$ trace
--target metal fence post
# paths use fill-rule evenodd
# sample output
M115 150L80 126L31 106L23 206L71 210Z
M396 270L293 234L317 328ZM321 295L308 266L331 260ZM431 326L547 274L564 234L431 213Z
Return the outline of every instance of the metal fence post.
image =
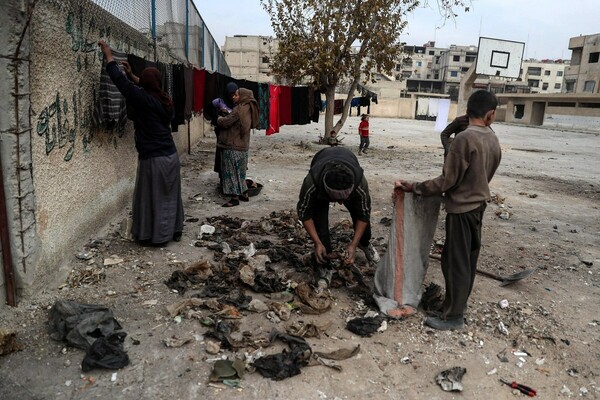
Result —
M185 0L186 4L186 29L185 36L186 34L185 41L185 53L186 59L189 63L189 1L191 0Z
M151 27L152 37L154 52L154 60L156 63L157 59L157 44L156 23L156 0L151 0L151 9L152 7L151 14Z

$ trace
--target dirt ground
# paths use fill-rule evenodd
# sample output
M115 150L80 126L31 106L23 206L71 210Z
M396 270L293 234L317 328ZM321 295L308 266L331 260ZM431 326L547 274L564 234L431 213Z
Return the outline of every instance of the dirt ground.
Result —
M217 265L223 255L211 240L198 240L201 226L212 217L229 217L258 226L295 209L300 186L314 153L323 147L316 143L322 125L282 127L282 132L267 138L261 130L253 135L248 175L265 186L260 194L235 208L221 208L225 200L216 191L217 177L212 170L214 138L207 136L182 163L184 204L187 221L182 241L162 248L141 247L120 237L120 224L128 209L94 237L81 239L62 267L71 273L67 279L41 287L34 297L22 299L18 307L2 310L0 328L15 330L23 349L0 357L0 399L223 399L507 399L522 396L497 380L503 378L532 386L542 399L577 397L600 398L600 137L596 134L494 124L503 149L503 161L490 186L499 201L490 204L485 214L479 268L505 276L525 269L538 268L531 277L501 288L498 281L478 275L468 306L465 331L439 332L422 326L423 314L400 321L388 321L386 330L371 337L360 337L346 329L346 320L366 314L368 303L345 285L330 290L331 309L322 315L309 315L293 309L289 320L277 322L263 313L241 311L240 332L255 339L300 323L329 324L320 337L306 339L314 351L329 351L361 345L359 354L340 362L342 372L322 366L303 367L301 374L278 382L247 372L238 389L208 382L215 358L277 353L286 346L260 348L259 344L213 355L205 352L210 329L200 322L213 312L203 307L173 319L165 307L191 295L192 290L180 296L164 284L173 271L205 258ZM391 192L395 178L422 180L440 173L444 154L433 122L371 118L371 152L360 158L372 195L372 222L376 247L383 255L390 230L384 223L391 215ZM117 371L95 370L83 374L80 366L85 352L50 339L47 330L48 309L59 299L109 306L128 335L124 345L132 363ZM254 229L236 236L245 243L268 240L295 255L302 245L277 226L267 236ZM442 391L434 379L440 371L456 366L466 367L463 393ZM284 262L272 262L271 267L286 277L289 284L311 280L306 270L294 270ZM340 135L346 148L358 150L357 117L350 117ZM438 261L431 258L426 283L444 284ZM344 208L335 204L329 217L332 225L350 218ZM175 337L192 337L193 341L177 348L165 346L163 340ZM444 239L444 212L440 213L435 241ZM372 273L361 253L357 261L371 283ZM115 255L123 261L104 267L104 260ZM266 301L265 295L246 290L246 294ZM92 254L92 260L78 260L77 253ZM508 335L497 330L500 321L505 325ZM505 298L509 305L504 310L497 305ZM496 214L502 212L510 218L502 219ZM506 363L497 356L504 351ZM528 355L513 355L515 350Z

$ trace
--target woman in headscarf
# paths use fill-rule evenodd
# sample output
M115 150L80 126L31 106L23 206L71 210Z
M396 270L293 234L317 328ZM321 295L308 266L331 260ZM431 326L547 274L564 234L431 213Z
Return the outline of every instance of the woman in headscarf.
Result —
M126 78L113 59L109 46L103 41L98 42L107 62L106 70L115 85L135 110L134 120L135 136L135 145L138 152L138 164L132 211L132 235L140 244L151 245L164 245L171 240L180 241L183 228L183 209L181 193L180 162L171 131L171 121L173 117L173 104L169 95L162 90L160 71L155 68L145 68L139 78L132 73L129 64L123 62L124 69L131 80Z
M218 118L217 123L221 129L217 146L222 149L221 162L221 169L222 193L232 197L223 207L231 207L239 205L240 201L249 201L247 192L246 175L250 137L250 130L258 126L258 104L253 95L252 91L244 88L240 88L231 93L231 98L236 106L231 113L226 116Z

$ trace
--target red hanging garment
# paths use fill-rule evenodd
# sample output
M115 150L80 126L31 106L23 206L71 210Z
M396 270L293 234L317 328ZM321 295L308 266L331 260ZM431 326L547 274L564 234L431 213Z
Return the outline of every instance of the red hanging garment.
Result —
M292 125L292 88L289 86L280 86L279 107L279 123L282 127L282 125Z
M266 131L266 135L271 135L279 132L280 124L279 98L280 96L280 86L276 85L269 85L270 108L269 111L269 122L268 127Z

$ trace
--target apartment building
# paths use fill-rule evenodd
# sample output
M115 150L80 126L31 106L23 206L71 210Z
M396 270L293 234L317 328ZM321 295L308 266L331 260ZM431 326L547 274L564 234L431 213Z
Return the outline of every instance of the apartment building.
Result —
M396 66L394 73L395 80L400 80L404 82L403 92L413 92L442 93L442 85L439 79L439 75L434 75L434 70L439 62L439 57L446 49L435 47L435 41L430 41L422 46L409 45L405 45L401 56Z
M525 60L522 64L521 73L519 79L527 84L530 89L530 93L561 93L563 89L564 72L569 63L569 60Z
M569 45L569 49L572 50L571 63L565 70L565 83L564 92L569 93L600 93L600 33L596 34L574 37L570 38Z
M438 78L444 82L444 93L451 94L458 93L461 80L472 64L476 60L478 47L473 45L465 46L452 45L440 55L439 63L432 73L440 77Z
M235 35L234 37L225 37L225 43L222 50L226 61L230 68L232 77L239 79L245 79L258 82L274 83L274 78L270 74L271 69L270 66L272 60L278 49L278 40L269 36L245 35Z

